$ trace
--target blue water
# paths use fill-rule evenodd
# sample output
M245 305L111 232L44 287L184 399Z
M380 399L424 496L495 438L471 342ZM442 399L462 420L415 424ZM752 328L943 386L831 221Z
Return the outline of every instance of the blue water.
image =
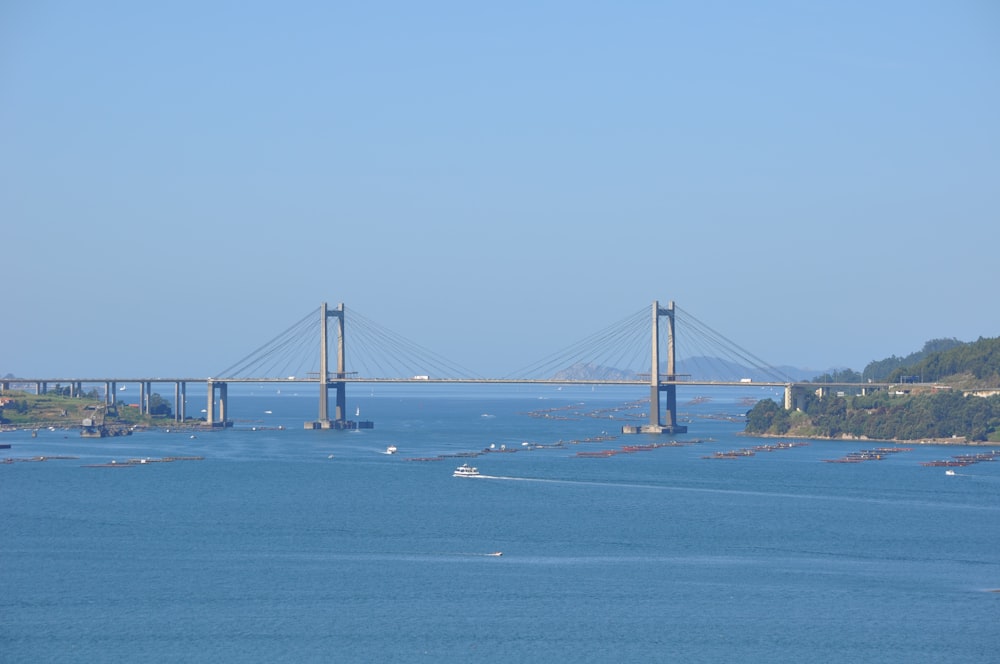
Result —
M604 458L578 458L574 453L670 439L641 436L528 450L522 441L546 445L619 432L623 413L606 410L644 395L646 390L533 387L450 388L431 386L350 388L349 409L377 422L374 431L303 431L302 422L315 418L317 397L304 387L278 394L273 386L230 391L235 429L205 433L150 431L119 439L83 440L74 431L4 432L0 456L73 455L80 459L0 465L0 659L4 662L275 662L475 661L880 662L996 662L1000 637L1000 567L1000 462L958 468L954 478L919 462L965 452L965 448L925 446L862 464L828 464L821 460L879 444L825 442L733 460L704 460L712 452L776 442L739 437L743 425L723 419L748 409L739 398L760 393L701 389L710 401L680 405L691 430L678 441L711 440ZM202 455L206 459L120 468L86 468L115 458ZM491 444L520 451L423 462L406 459L485 449ZM454 479L450 473L467 460L490 479ZM548 418L527 414L553 408Z

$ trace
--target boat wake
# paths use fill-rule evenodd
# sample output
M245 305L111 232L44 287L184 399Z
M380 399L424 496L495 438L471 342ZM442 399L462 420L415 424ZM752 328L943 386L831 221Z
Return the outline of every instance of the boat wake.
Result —
M510 476L497 476L480 474L475 477L483 479L530 482L566 484L608 484L610 483L592 482L584 482L571 480L567 480L544 478L516 477Z

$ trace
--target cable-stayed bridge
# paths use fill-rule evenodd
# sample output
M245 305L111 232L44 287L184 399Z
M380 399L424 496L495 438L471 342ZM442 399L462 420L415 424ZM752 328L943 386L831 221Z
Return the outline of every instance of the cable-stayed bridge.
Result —
M502 377L483 377L424 347L414 343L341 304L333 310L323 303L318 316L311 312L270 341L217 374L213 381L259 380L260 375L283 381L304 375L320 383L319 417L312 425L316 428L355 428L364 424L352 422L346 418L346 388L348 383L383 382L456 383L531 383L649 385L651 404L659 404L663 394L666 408L650 407L650 422L636 431L677 433L686 430L676 419L676 386L681 380L689 384L744 384L749 379L744 375L719 378L719 355L728 360L728 370L737 367L745 374L749 367L772 384L785 385L793 380L679 308L672 301L665 308L655 301L650 309L646 307L564 349ZM689 353L691 369L715 377L696 379L679 368L675 353L679 339L683 339L694 351ZM335 408L331 419L326 396L331 388L335 393ZM331 361L330 343L335 339L335 361ZM688 333L679 336L678 327ZM711 362L716 368L704 367Z
M559 351L501 377L483 377L342 305L332 309L325 303L247 355L208 378L103 378L3 379L0 389L9 390L11 383L35 383L37 393L45 392L48 384L66 384L79 391L84 383L104 383L106 403L114 405L117 383L140 383L140 407L148 414L152 383L174 383L175 417L184 421L187 382L207 384L206 426L228 426L228 385L234 383L317 383L319 388L318 418L304 425L310 429L353 429L374 426L369 422L354 422L346 416L346 390L350 383L509 383L649 386L650 396L649 422L643 426L623 428L624 433L679 433L687 429L677 423L676 390L678 385L757 385L785 387L785 408L793 408L805 388L782 372L670 302L665 308L657 301ZM332 389L335 401L331 418L328 395ZM678 359L679 349L686 359Z
M413 381L490 383L495 382L621 383L632 384L647 382L651 372L652 330L657 333L655 348L661 349L660 357L666 362L665 350L675 349L677 379L702 384L729 384L750 376L753 380L784 384L795 380L672 303L665 308L654 302L655 320L648 305L568 346L500 377L486 377L414 342L341 304L334 310L323 305L318 316L314 310L275 337L231 365L212 374L219 379L259 379L287 380L287 376L319 378L324 352L329 352L321 337L326 333L329 345L336 341L337 371L347 373L346 380L360 382L406 382ZM324 317L335 321L336 329L322 330ZM658 323L664 317L668 318L668 327Z

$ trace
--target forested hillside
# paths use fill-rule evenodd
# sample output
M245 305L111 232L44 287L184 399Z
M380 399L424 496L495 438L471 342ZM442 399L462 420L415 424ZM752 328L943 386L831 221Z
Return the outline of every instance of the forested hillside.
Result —
M981 339L976 342L954 345L938 339L943 350L922 354L914 364L896 366L887 377L888 381L900 384L899 388L864 395L818 397L810 392L801 411L788 411L771 400L760 401L748 414L746 432L753 434L793 435L827 437L845 436L892 440L947 439L957 437L972 441L1000 441L1000 396L965 396L963 390L973 391L1000 388L1000 338ZM935 387L910 388L911 383L938 383ZM937 342L928 342L925 349Z
M978 383L977 387L1000 387L1000 338L981 338L975 342L961 345L942 351L929 354L915 363L900 367L891 372L888 377L888 382L900 382L903 376L917 376L921 382L934 382L943 381L955 376L972 376Z

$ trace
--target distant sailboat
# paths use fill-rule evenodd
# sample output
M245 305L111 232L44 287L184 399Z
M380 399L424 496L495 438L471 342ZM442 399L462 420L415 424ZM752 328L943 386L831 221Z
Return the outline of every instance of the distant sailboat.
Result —
M355 416L358 417L360 416L360 407L357 407L356 410Z

